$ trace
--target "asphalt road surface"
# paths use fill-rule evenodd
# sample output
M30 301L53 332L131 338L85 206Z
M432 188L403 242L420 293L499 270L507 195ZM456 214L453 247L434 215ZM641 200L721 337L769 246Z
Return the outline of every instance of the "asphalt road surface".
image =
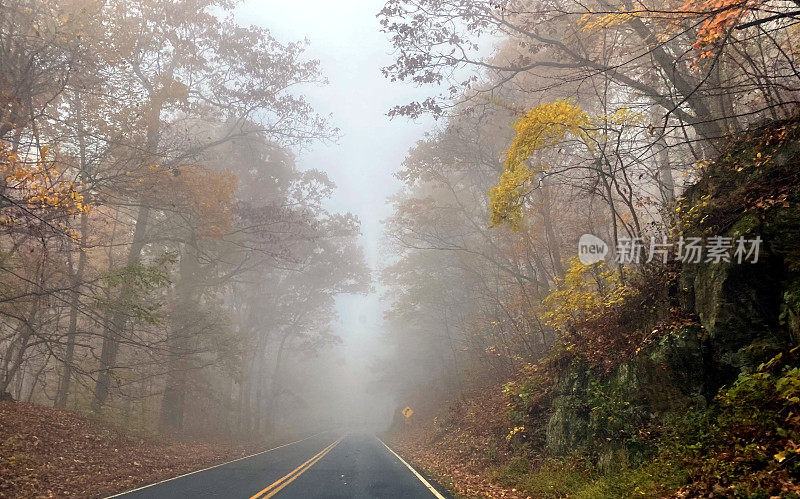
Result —
M267 499L273 497L280 499L343 498L450 498L443 489L418 473L374 435L354 433L327 432L248 457L113 496L128 499L158 499L215 497L253 499Z

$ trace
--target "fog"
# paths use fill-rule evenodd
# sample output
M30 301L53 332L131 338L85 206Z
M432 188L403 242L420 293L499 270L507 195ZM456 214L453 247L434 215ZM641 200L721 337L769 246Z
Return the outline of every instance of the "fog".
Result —
M403 428L401 409L412 405L420 421L485 390L503 394L508 383L581 344L587 359L598 353L603 334L578 330L641 291L630 286L666 275L624 255L623 241L643 255L684 231L679 199L734 137L764 123L794 119L797 97L795 45L782 14L767 18L777 33L768 39L728 36L763 24L757 20L738 26L745 12L715 20L716 7L689 13L683 8L665 17L624 16L568 0L532 10L530 2L407 0L333 1L0 0L0 397L73 411L120 427L184 438L283 440L334 427ZM587 235L605 245L604 260L580 262L577 243ZM753 206L788 204L788 187L781 197L754 200ZM646 325L665 320L669 307L654 307Z
M344 295L337 298L338 321L333 330L345 342L330 354L341 360L343 388L327 401L326 410L361 414L376 426L388 424L400 403L396 389L381 373L381 363L392 354L392 347L387 341L383 315L387 305L381 295L387 291L377 279L379 270L394 259L382 244L383 220L392 213L387 199L402 187L395 176L410 147L436 124L432 117L390 119L386 114L396 103L422 99L431 92L431 88L419 88L400 82L391 82L381 74L381 67L391 64L393 50L386 34L381 33L377 15L384 3L380 0L356 1L340 3L315 0L288 2L254 0L237 7L236 17L239 22L256 24L269 28L282 41L308 40L308 56L320 61L327 84L302 88L303 93L319 113L330 116L339 133L335 141L311 144L296 154L300 168L318 168L328 173L336 185L336 191L327 203L330 210L356 214L361 222L360 243L374 278L371 291L365 295Z
M394 176L407 150L424 132L426 124L390 119L385 115L397 99L410 100L415 92L403 83L391 84L380 74L380 68L391 63L391 48L385 35L380 33L376 15L382 6L381 1L363 1L340 4L322 1L303 1L295 3L254 1L246 3L237 10L237 18L266 26L275 25L274 31L281 40L309 40L309 56L320 60L323 73L329 83L303 90L319 113L331 116L341 135L334 143L314 144L298 154L299 166L325 169L338 187L329 202L330 209L357 214L361 222L361 242L370 269L378 269L385 260L380 247L381 221L391 213L386 199L400 187ZM382 314L385 308L378 285L374 282L372 291L367 296L342 296L337 299L337 310L340 316L334 330L345 341L339 353L348 370L341 375L351 377L348 388L365 397L368 384L374 381L373 365L378 355L386 355ZM394 394L386 394L387 400L379 403L390 403ZM353 405L351 394L343 405Z
M39 273L9 284L6 317L30 310L29 326L3 323L12 333L5 344L3 392L14 398L75 409L144 429L191 434L255 432L271 438L337 425L359 424L386 429L404 402L398 372L387 367L397 354L384 323L387 289L380 283L380 270L396 259L383 244L383 221L393 213L387 199L401 188L395 176L409 148L435 125L432 118L390 119L386 114L396 103L422 98L429 90L387 80L380 69L392 63L392 48L376 17L382 2L244 2L231 11L210 1L184 5L77 2L50 6L33 1L28 5L3 5L9 38L26 42L10 47L7 56L40 50L26 35L24 24L31 22L64 65L48 69L63 75L57 84L30 87L29 76L7 65L6 90L40 107L40 121L20 118L13 98L4 110L10 124L3 137L20 168L51 161L45 187L55 193L42 213L23 210L21 217L54 229L29 250L41 260ZM7 186L8 203L25 203L35 187L21 182ZM30 231L10 229L7 250L29 246ZM48 291L48 307L38 316L41 301L24 299L26 286ZM41 344L30 341L32 326L48 337ZM43 263L52 253L62 262L53 269ZM212 53L203 63L189 56L200 51ZM259 38L267 43L249 53Z

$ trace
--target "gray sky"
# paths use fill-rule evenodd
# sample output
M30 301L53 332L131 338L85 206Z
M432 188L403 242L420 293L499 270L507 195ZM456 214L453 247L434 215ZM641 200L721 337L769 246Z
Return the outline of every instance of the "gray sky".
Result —
M433 124L432 120L422 120L416 123L401 117L390 121L386 113L393 105L410 101L430 93L431 89L418 89L408 84L390 82L381 75L380 68L392 62L391 47L386 34L380 32L376 16L385 0L334 1L330 0L249 0L237 12L237 20L243 24L250 23L269 28L275 37L284 42L309 39L308 56L320 60L322 72L331 83L324 87L304 89L304 93L320 114L332 116L332 121L342 132L342 138L335 144L318 144L298 156L298 164L304 168L316 168L327 172L338 186L330 207L336 211L348 211L357 215L362 223L362 243L369 263L373 270L380 267L379 244L382 220L391 213L385 199L399 188L399 182L393 177L409 149ZM341 319L338 332L346 341L348 362L357 364L361 354L374 352L379 338L383 309L377 292L367 297L342 297L338 303Z

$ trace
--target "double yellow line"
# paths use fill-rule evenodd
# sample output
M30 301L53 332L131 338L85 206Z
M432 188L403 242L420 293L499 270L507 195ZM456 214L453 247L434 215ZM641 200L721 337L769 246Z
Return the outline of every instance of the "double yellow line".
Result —
M268 499L272 497L319 461L337 445L344 439L344 435L323 449L314 456L287 474L253 496L249 499Z

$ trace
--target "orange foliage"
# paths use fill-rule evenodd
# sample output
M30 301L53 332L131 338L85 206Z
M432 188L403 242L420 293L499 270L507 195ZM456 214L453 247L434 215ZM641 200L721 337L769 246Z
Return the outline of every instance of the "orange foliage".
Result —
M732 29L739 24L746 15L762 4L764 0L687 0L678 11L688 14L692 17L706 17L699 28L696 41L692 47L701 51L701 59L710 56L712 52L706 48L712 46Z
M237 178L230 172L216 173L197 167L184 167L180 169L181 174L176 179L187 197L187 204L197 216L198 230L201 236L219 239L231 231L233 223L233 204L234 196L237 186Z
M136 181L136 188L142 192L147 202L153 207L182 213L189 216L195 225L200 236L218 240L231 231L233 224L233 213L235 194L237 187L237 179L234 174L228 171L218 173L199 166L184 166L170 170L158 165L152 165Z
M55 212L59 214L72 215L82 212L88 212L89 207L83 203L84 199L79 192L80 184L69 180L60 179L63 172L58 169L56 163L48 158L47 148L42 148L40 160L34 161L25 161L6 147L0 144L0 177L4 182L3 197L4 203L9 202L24 210L27 215L38 216L37 212ZM15 223L15 210L5 210L0 217L0 224L10 225Z

